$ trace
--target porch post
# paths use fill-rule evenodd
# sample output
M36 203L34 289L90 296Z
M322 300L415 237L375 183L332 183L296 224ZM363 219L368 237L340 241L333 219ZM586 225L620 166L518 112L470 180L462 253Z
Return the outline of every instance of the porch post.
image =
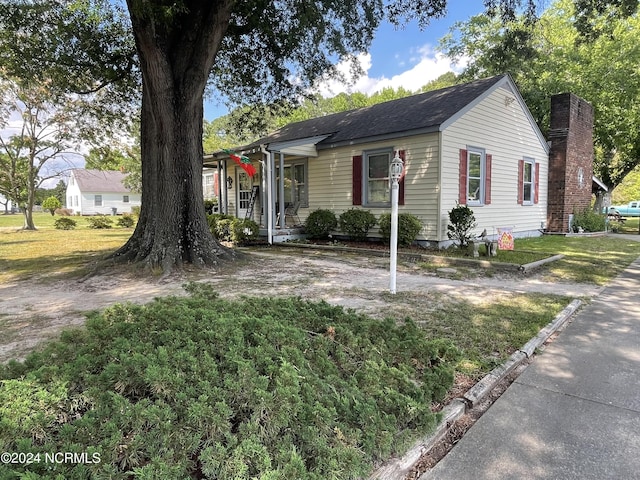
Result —
M228 212L228 188L227 184L226 179L228 173L227 168L227 161L226 158L223 162L223 172L222 177L220 180L223 184L223 201L221 207L220 213L227 214Z
M221 160L218 160L217 164L217 168L218 186L216 194L218 201L218 213L222 213L222 190L223 186L222 185L223 179L221 173Z
M266 180L267 184L266 193L267 193L266 216L268 235L268 243L273 245L274 216L274 195L273 186L274 156L274 152L269 152L265 162L266 170Z
M278 185L279 191L278 195L279 207L280 223L279 225L281 229L284 229L286 224L285 212L284 191L284 153L280 152L279 163L279 180Z

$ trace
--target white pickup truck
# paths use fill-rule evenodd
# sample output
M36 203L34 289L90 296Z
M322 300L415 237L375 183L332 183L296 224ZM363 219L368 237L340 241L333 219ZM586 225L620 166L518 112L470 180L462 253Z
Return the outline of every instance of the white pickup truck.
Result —
M640 201L632 201L625 205L612 205L606 209L606 213L610 215L618 215L622 217L640 217Z

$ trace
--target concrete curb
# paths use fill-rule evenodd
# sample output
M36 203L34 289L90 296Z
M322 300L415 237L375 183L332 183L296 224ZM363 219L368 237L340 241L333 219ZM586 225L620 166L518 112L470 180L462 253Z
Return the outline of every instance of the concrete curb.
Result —
M566 323L582 304L581 300L574 300L566 307L545 327L502 365L497 367L484 377L461 398L455 399L444 408L441 413L442 417L433 433L419 440L406 454L399 458L392 460L379 467L367 480L404 480L414 465L420 458L424 454L431 450L445 435L454 423L487 396L499 382L503 380L515 369L534 354L535 350L545 343L553 333L557 332Z

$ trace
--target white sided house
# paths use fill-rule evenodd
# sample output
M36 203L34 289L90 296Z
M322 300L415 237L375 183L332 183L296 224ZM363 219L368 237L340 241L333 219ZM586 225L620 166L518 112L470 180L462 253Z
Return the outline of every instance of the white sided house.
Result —
M366 209L378 216L391 210L389 165L396 154L404 161L404 175L400 184L400 211L417 215L423 225L418 241L443 247L450 243L447 233L448 212L458 204L469 205L477 221L477 235L485 229L489 237L496 236L501 228L509 228L515 237L538 236L555 220L551 218L549 184L551 142L544 138L510 76L501 75L354 110L290 124L272 134L236 151L251 159L258 172L251 178L222 151L204 157L204 166L217 169L226 181L219 185L222 210L240 217L251 217L263 226L270 242L287 239L281 235L291 223L301 223L315 209L329 209L338 215L351 208ZM591 198L592 156L586 153L580 188L587 201ZM572 209L559 209L561 229ZM285 215L285 210L292 205L298 206L296 218ZM559 126L555 131L566 142L569 129ZM562 176L566 165L556 168ZM379 236L376 229L370 235Z
M116 171L107 171L83 169L72 169L67 186L66 195L67 209L72 209L75 214L86 215L112 215L132 212L132 207L141 205L141 194L133 192L128 188L124 186L123 181L127 174Z

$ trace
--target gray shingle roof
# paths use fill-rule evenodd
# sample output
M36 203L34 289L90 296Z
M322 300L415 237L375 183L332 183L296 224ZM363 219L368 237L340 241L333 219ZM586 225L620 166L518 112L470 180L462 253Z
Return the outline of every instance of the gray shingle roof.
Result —
M252 146L277 142L282 142L322 135L330 135L317 144L319 146L366 138L370 138L438 127L476 99L506 76L500 75L488 78L390 101L366 107L290 124L267 136L253 143Z
M79 187L82 192L99 193L129 193L132 191L123 185L123 181L127 174L116 171L106 171L86 169L73 169L72 172L76 180Z

